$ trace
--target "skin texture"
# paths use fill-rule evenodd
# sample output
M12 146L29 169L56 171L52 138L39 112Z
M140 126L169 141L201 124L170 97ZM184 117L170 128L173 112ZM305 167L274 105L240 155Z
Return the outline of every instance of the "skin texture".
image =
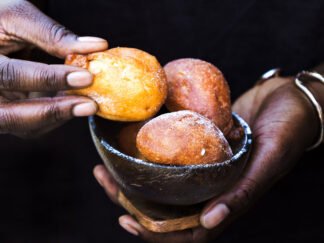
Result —
M149 161L162 164L183 165L202 164L222 162L228 159L233 155L230 147L222 132L218 129L212 121L195 112L185 110L181 111L168 113L159 116L146 123L140 130L136 139L136 145L139 150Z
M226 136L232 128L233 123L231 113L231 109L230 90L226 80L220 70L210 63L197 59L185 58L172 61L165 65L164 69L167 75L168 89L168 96L166 102L166 106L170 111L187 110L192 110L212 120Z
M54 96L39 97L44 91L54 93L63 90L85 87L92 83L92 75L82 68L72 67L61 65L51 65L9 58L7 55L13 52L20 51L37 47L54 56L64 58L71 53L85 53L104 50L108 47L106 40L98 38L80 38L59 24L42 13L33 5L27 1L18 0L12 1L2 0L0 4L0 133L9 133L22 137L37 136L53 129L74 117L91 115L97 112L97 106L91 99L79 96L61 97Z
M122 227L129 232L140 237L149 242L206 242L217 237L230 223L250 208L256 200L281 178L289 172L303 152L308 147L315 141L319 130L318 118L311 104L304 94L297 89L290 78L274 78L251 89L240 97L233 105L233 110L243 117L251 126L254 138L254 144L250 159L246 169L239 180L227 191L220 196L207 203L201 214L201 222L202 226L194 229L164 234L157 234L147 231L141 226L129 215L120 216L119 222ZM94 170L94 175L110 197L115 200L118 188L112 177L103 165L98 165ZM314 93L323 102L324 86L318 86Z
M84 89L70 91L67 93L88 96L95 100L99 106L98 115L106 119L124 121L140 121L145 120L153 116L160 108L164 102L167 94L166 77L163 69L155 57L143 51L133 48L120 48L111 49L104 52L93 53L86 56L82 55L71 55L67 57L66 64L87 68L94 76L94 82L92 86Z

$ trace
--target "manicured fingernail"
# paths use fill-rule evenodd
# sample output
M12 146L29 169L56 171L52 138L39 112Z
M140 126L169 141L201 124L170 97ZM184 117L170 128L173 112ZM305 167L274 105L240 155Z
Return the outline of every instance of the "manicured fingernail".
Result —
M202 214L201 222L204 228L211 229L215 227L219 224L229 215L230 211L228 207L224 204L217 204L217 205L208 211L203 215Z
M85 87L91 84L93 79L93 75L91 73L84 71L80 71L76 72L73 72L69 74L68 73L67 79L67 83L72 87L78 88Z
M96 113L97 109L97 107L95 103L94 102L90 102L88 103L84 103L76 105L73 109L73 115L77 117L81 117L93 115Z
M119 219L119 223L122 228L123 228L128 232L136 236L140 235L139 234L139 233L136 228L137 227L133 225L133 222L128 222L130 221L123 217L120 217Z
M83 42L106 42L106 40L101 38L88 36L83 36L85 37L78 37L78 41Z

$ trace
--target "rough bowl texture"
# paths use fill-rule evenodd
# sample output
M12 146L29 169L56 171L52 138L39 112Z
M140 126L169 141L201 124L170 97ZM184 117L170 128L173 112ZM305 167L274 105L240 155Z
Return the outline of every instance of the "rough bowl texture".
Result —
M131 196L158 203L174 205L190 205L202 202L220 194L236 181L244 168L248 157L252 142L251 130L247 124L237 114L233 113L234 122L241 126L244 130L244 135L241 140L236 146L232 148L234 154L232 158L220 163L197 165L190 165L178 166L162 165L141 160L127 155L120 152L118 146L117 137L121 128L125 125L124 123L112 122L94 116L89 118L89 123L92 137L99 153L106 166L116 180L125 195Z
M94 53L87 55L79 55L73 54L68 56L65 63L69 65L72 65L88 69L94 76L94 84L87 88L67 91L66 94L72 94L88 96L95 100L99 106L98 115L106 119L122 121L140 121L148 119L158 112L165 100L167 91L165 72L155 57L143 51L133 48L119 48L107 49L107 51Z

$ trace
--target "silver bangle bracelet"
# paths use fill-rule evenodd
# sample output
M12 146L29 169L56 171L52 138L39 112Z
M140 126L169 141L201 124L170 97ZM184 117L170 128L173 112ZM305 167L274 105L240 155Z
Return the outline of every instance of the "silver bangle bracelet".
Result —
M298 88L305 94L312 104L316 110L319 119L320 125L320 131L319 136L316 142L305 151L307 151L311 150L317 147L323 142L324 138L324 124L323 111L321 106L318 102L314 96L310 91L304 84L305 83L299 79L302 77L311 77L315 80L322 83L324 86L324 78L321 74L314 72L303 71L299 73L298 73L295 78L295 83Z
M274 68L272 69L271 69L264 73L262 75L257 82L256 85L260 85L267 81L268 80L272 78L279 77L280 75L280 73L281 69L279 68Z

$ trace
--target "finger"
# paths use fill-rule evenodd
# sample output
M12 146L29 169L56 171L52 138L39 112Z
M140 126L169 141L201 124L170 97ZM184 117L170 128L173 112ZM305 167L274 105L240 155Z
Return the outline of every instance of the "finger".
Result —
M95 114L97 110L97 105L91 100L85 97L71 96L64 97L44 98L10 102L1 104L0 107L0 132L3 133L21 133L20 134L37 132L41 129L54 124L69 120L74 117L87 116Z
M118 204L118 193L119 189L117 183L109 172L104 165L98 165L94 167L93 172L94 175L99 184L103 187L109 197L114 203Z
M260 110L258 109L256 118L252 125L254 137L254 144L249 163L241 179L229 191L218 198L214 199L204 210L201 217L201 222L204 227L210 229L215 227L226 219L246 210L270 187L287 173L294 164L293 161L300 157L309 141L307 134L302 134L305 130L305 121L310 118L304 115L306 113L301 111L305 105L292 91L290 86L281 86L284 88L278 89L265 99ZM289 82L288 78L283 82ZM296 138L296 134L299 134L299 138ZM265 95L260 92L259 95ZM299 140L302 136L303 140Z
M286 151L285 146L279 138L262 137L261 139L256 138L249 163L242 177L228 192L213 200L206 206L202 213L200 220L202 225L207 229L211 229L217 226L229 217L233 217L237 214L248 209L259 197L265 191L281 177L280 173L284 173L284 169L280 172L276 170L279 161L284 161L288 151Z
M61 126L67 122L65 121L61 121L63 122L58 122L53 124L49 124L48 126L37 129L37 131L30 132L16 133L11 133L14 135L20 138L25 139L30 139L37 138Z
M0 95L11 101L16 100L26 99L28 94L25 92L17 92L13 91L15 92L9 91L0 91Z
M50 65L39 63L8 58L0 55L0 90L23 91L53 91L80 88L86 87L93 83L93 75L87 71L83 69L71 66L63 65Z
M132 217L129 215L124 215L119 218L119 222L120 226L130 233L136 236L139 236L146 241L150 242L159 243L172 242L172 243L205 242L206 238L205 236L207 235L205 230L201 228L191 229L186 230L167 233L158 233L152 232L146 229L141 225Z
M49 53L58 57L65 57L69 54L74 53L86 54L87 53L104 50L108 48L108 44L106 40L95 37L79 37L74 34L58 23L41 12L33 5L27 1L15 1L15 4L7 5L8 7L2 14L2 25L5 32L11 36L17 37L23 40L33 44L48 52Z

